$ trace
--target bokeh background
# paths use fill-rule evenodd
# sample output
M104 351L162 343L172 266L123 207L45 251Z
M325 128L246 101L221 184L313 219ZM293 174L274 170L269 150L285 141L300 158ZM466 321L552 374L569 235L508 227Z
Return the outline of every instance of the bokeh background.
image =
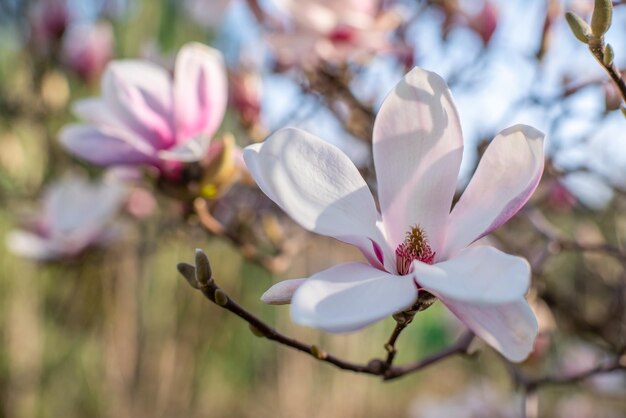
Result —
M116 236L105 244L53 260L35 260L3 242L42 210L43 197L52 184L66 177L101 179L106 171L71 156L58 143L59 130L73 120L72 101L100 94L100 75L110 59L145 59L171 69L178 49L192 41L208 44L224 53L229 75L230 105L217 137L245 146L284 126L299 126L320 135L348 153L375 188L370 151L372 116L387 92L415 64L436 72L448 81L458 107L467 144L459 185L461 192L487 142L500 130L518 122L533 125L547 133L547 170L535 196L524 211L490 238L496 247L528 258L535 269L530 297L541 327L535 351L520 369L531 376L560 375L586 370L605 358L624 355L626 347L626 121L620 109L620 95L584 45L573 37L563 18L568 9L588 19L594 1L514 0L348 1L341 5L321 0L153 0L0 0L0 261L0 416L5 417L470 417L517 417L525 407L529 416L584 417L620 417L626 415L626 380L620 370L571 385L550 385L522 394L497 354L478 341L470 358L453 358L391 383L343 371L254 336L243 321L209 303L177 274L176 262L193 260L195 247L204 249L212 261L215 278L229 295L282 331L354 361L364 362L384 354L383 345L395 322L391 319L349 335L328 335L291 324L288 308L263 305L258 298L270 285L284 278L303 277L342 261L361 260L360 254L344 244L307 234L283 216L240 172L239 181L208 192L197 185L165 185L150 169L134 180L115 220ZM438 303L418 316L399 341L399 363L414 360L452 344L464 327ZM614 46L617 68L626 67L626 7L615 1L614 20L606 39ZM359 32L346 23L351 11L366 8L369 18ZM225 230L204 223L197 203L202 203ZM330 30L315 26L316 18L332 22ZM100 203L86 200L79 210L90 211ZM331 17L314 15L315 7L326 8ZM249 256L251 244L262 257Z

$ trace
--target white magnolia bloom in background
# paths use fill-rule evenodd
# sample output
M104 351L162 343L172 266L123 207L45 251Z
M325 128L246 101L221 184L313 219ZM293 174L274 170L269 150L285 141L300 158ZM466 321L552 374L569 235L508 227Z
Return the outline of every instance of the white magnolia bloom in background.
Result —
M119 230L113 223L113 219L125 202L128 189L122 182L113 180L93 183L80 176L67 176L50 186L45 192L41 212L26 225L24 229L11 231L7 237L7 245L11 251L18 255L43 261L69 258L77 255L89 247L106 244L119 235Z
M246 164L261 189L299 224L310 231L333 237L358 247L369 263L349 263L336 266L305 279L288 280L273 286L261 299L269 303L291 303L291 314L295 322L333 332L352 331L411 307L422 289L434 294L476 334L512 361L520 361L528 356L537 332L537 321L524 296L529 286L530 268L526 260L502 252L492 247L472 244L507 221L524 205L538 185L544 167L543 134L532 127L519 125L504 130L492 141L461 198L450 212L462 156L463 142L459 119L447 86L440 76L416 67L387 96L376 118L373 135L373 154L377 177L380 212L366 183L348 157L337 148L314 136L296 129L281 129L263 143L249 146L243 151Z
M394 8L384 8L382 0L309 0L305 1L293 0L276 0L277 5L289 15L292 24L282 32L274 32L266 34L266 38L276 53L280 62L285 65L315 64L319 58L331 62L342 62L349 58L362 59L381 52L391 52L393 48L388 35L402 23L402 13Z

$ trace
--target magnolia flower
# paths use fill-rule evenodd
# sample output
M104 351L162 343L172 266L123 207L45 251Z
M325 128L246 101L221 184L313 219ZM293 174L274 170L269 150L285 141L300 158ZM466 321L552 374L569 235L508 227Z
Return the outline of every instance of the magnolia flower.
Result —
M381 0L350 0L344 1L322 0L309 0L305 2L294 0L281 0L277 2L290 16L294 26L288 31L268 34L268 41L276 51L279 59L283 65L315 63L318 58L331 62L342 61L349 57L360 59L373 53L392 50L387 34L398 27L401 22L400 15L393 10L381 12Z
M524 259L506 254L490 246L477 246L474 242L502 225L524 205L538 185L544 166L542 133L531 127L519 125L503 130L490 144L463 195L450 212L462 155L463 143L459 119L447 86L438 75L415 67L386 97L374 124L373 154L377 177L380 212L366 183L348 157L335 147L312 135L296 129L281 129L263 143L251 145L244 150L244 158L251 174L263 191L299 224L310 231L333 237L358 247L369 263L344 263L304 279L287 280L274 286L263 295L262 300L269 303L291 303L291 314L295 322L333 332L352 331L411 307L421 291L431 292L476 334L512 361L521 361L530 353L537 330L537 321L524 296L529 286L530 268Z
M60 134L61 143L72 153L92 163L106 166L146 164L163 169L177 163L198 161L205 155L213 135L221 124L227 102L227 83L222 57L218 51L194 42L183 47L177 56L174 79L162 68L147 61L137 60L123 60L110 63L104 73L102 81L102 96L78 101L73 111L89 123L66 127Z
M29 27L30 31L29 37L31 42L39 51L48 53L53 44L62 37L67 27L74 19L71 13L66 0L42 0L32 4L28 14Z
M11 231L7 237L7 246L16 254L42 261L60 259L76 256L89 247L105 244L115 237L120 230L112 227L112 219L124 203L127 189L121 182L111 181L92 183L81 177L65 177L49 187L44 194L42 211L24 230Z

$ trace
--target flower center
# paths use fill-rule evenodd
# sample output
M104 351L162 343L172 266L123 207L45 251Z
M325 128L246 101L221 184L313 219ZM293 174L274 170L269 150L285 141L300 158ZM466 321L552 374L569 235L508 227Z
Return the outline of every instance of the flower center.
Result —
M397 270L400 275L404 275L408 274L411 264L414 260L418 260L427 264L432 264L434 260L435 254L428 243L426 235L422 228L417 225L411 227L410 231L406 235L404 242L399 245L395 251L396 256Z
M334 43L347 43L353 40L354 34L354 30L347 26L338 26L327 35L330 41Z

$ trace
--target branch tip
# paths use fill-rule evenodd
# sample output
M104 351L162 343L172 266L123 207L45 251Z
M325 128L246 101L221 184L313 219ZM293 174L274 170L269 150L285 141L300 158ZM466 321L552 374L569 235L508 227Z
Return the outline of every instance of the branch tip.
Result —
M195 267L190 264L183 262L177 263L177 270L193 288L198 289L200 288L200 285L196 278L196 271Z
M196 273L196 279L199 284L206 285L212 278L212 271L209 260L206 254L200 249L196 249L195 255Z

